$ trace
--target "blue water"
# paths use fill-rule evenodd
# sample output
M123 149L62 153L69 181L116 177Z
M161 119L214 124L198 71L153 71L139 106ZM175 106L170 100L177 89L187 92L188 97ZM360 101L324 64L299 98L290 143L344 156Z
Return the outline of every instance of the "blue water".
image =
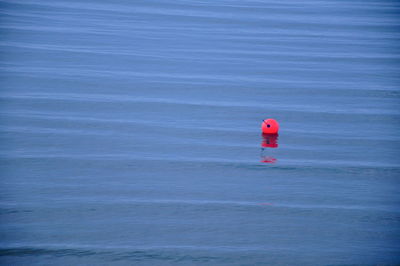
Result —
M400 2L385 0L320 0L261 1L257 0L181 1L152 0L148 1L0 0L0 13L0 264L5 265L352 265L400 264L400 198L399 194L400 62ZM281 126L276 148L266 146L259 129L264 118L276 118Z

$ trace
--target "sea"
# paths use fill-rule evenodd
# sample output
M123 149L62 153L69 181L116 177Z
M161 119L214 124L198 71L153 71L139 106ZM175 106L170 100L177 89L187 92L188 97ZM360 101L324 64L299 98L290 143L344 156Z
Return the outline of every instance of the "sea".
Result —
M217 0L145 0L0 0L0 265L400 265L400 2L388 0ZM261 125L266 118L276 119L280 126L279 135L261 135Z

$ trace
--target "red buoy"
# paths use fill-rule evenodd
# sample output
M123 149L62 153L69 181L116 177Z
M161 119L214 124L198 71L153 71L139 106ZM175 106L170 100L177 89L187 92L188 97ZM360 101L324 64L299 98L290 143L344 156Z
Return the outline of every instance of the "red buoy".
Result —
M261 127L263 133L266 134L277 134L279 130L279 125L277 121L273 119L267 119L263 120Z

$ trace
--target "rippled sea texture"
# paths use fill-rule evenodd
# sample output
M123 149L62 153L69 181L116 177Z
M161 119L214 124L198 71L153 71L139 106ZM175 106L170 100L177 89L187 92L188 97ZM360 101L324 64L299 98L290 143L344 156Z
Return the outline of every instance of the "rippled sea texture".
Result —
M299 0L280 1L234 0L208 1L157 1L0 0L0 37L0 139L2 147L0 151L0 264L7 265L278 265L400 264L399 151L399 78L400 3L396 1L376 0L335 1ZM277 119L282 127L278 139L266 141L260 134L261 120L270 117Z

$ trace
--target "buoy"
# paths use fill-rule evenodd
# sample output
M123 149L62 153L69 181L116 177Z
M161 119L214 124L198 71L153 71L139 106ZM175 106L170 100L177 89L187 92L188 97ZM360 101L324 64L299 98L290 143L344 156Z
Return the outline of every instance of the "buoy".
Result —
M266 134L277 134L279 130L279 125L277 121L273 119L267 119L263 120L261 127L263 133Z

